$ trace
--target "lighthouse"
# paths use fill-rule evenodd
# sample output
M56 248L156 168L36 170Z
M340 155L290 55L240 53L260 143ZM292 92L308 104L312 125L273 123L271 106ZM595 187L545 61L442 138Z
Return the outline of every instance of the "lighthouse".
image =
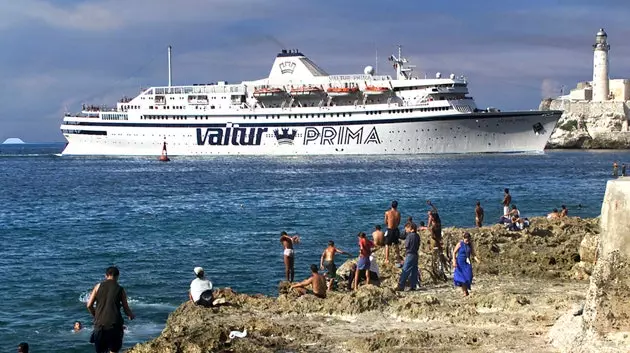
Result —
M609 83L608 54L610 46L607 42L607 34L602 27L596 34L596 41L593 46L594 52L593 71L592 94L592 101L604 101L608 100L610 91L609 90Z

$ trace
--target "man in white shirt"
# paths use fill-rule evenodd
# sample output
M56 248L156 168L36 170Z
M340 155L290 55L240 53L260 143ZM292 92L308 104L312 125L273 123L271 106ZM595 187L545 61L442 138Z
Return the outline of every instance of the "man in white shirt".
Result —
M197 277L192 281L190 286L189 297L191 301L198 305L206 307L211 307L213 302L212 284L209 280L205 278L204 269L201 267L195 267L194 272Z

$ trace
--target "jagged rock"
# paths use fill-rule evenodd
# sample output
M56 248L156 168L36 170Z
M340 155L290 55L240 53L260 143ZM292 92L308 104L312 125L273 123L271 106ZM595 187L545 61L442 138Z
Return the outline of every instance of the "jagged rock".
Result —
M378 250L374 253L382 278L381 286L363 285L356 291L348 292L342 283L339 291L329 292L326 300L309 295L297 297L286 282L279 282L279 297L239 294L228 288L216 290L215 297L224 299L227 304L213 308L201 308L187 301L170 314L166 326L159 337L149 342L137 345L128 352L139 353L256 352L390 352L455 351L462 349L489 352L499 351L508 343L515 350L526 351L533 348L534 340L562 309L568 309L570 304L584 298L568 293L578 288L585 288L586 284L555 281L572 278L573 259L584 236L599 230L597 219L566 218L552 221L542 218L532 218L529 230L512 233L499 225L470 229L444 228L444 239L452 248L466 230L471 233L482 263L474 264L475 276L471 296L464 298L460 292L452 289L452 281L434 283L426 278L426 269L430 260L430 252L426 245L427 234L422 234L423 244L420 263L424 280L421 291L411 292L394 291L401 269L384 263L384 251ZM248 337L229 339L229 333L234 330L242 331L247 329ZM340 266L338 273L347 275L354 258Z
M630 131L628 125L629 110L627 102L592 102L548 99L542 101L539 108L543 110L564 110L563 114L559 120L547 144L547 148L573 148L596 149L619 149L630 148Z

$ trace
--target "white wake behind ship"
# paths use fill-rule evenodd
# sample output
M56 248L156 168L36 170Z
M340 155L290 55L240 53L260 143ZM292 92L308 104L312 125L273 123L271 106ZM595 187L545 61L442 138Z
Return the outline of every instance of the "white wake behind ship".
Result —
M168 86L147 88L134 98L123 98L114 107L84 106L80 114L65 114L61 129L68 143L62 155L159 155L166 143L169 155L353 155L542 152L560 116L562 111L524 111L504 112L494 109L479 110L468 90L466 77L452 75L448 77L420 78L413 76L413 68L402 55L399 47L398 56L389 56L397 76L377 75L371 66L366 67L363 74L329 75L298 50L282 50L277 56L267 78L233 84L221 81L211 84L196 84L184 86L172 86L169 46Z

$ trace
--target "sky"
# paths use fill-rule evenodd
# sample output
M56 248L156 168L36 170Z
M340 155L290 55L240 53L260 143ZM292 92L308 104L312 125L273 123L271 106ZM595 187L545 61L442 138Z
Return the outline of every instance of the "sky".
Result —
M113 104L123 96L136 96L142 87L167 85L167 45L173 45L173 85L222 81L235 82L266 77L277 52L283 48L297 48L330 74L361 73L366 65L375 66L378 55L378 74L395 74L386 57L397 52L396 45L403 45L403 55L415 66L416 74L432 76L436 73L466 75L470 91L480 108L492 106L503 110L536 109L543 97L559 95L563 85L569 88L592 78L592 45L599 27L607 30L610 46L610 78L630 78L630 7L625 0L506 0L392 1L370 0L103 0L1 0L0 8L0 141L16 136L27 142L52 142L64 140L59 130L64 112L77 112L83 104Z

